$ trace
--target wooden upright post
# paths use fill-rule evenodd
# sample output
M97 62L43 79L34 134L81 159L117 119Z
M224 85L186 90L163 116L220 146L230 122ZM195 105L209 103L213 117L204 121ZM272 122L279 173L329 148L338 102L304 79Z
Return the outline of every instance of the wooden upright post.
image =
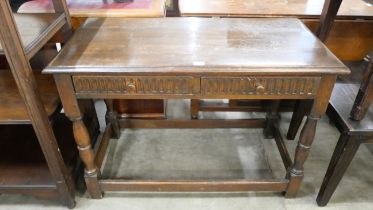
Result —
M36 134L51 173L54 178L63 203L70 207L75 207L74 192L74 186L70 175L65 165L59 149L51 126L47 114L45 110L38 91L37 86L29 61L27 57L19 34L17 28L8 0L0 1L0 36L1 44L3 48L9 65L20 93L24 101Z

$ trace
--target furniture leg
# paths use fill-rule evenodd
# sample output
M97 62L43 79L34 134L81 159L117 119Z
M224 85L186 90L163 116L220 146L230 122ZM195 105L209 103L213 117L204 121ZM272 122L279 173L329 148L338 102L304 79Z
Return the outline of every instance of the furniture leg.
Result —
M266 120L266 124L264 129L263 132L264 136L266 139L270 139L274 138L275 130L275 122L276 124L279 118L278 110L280 102L280 100L274 100L274 101L270 103L270 106L267 112Z
M231 99L230 101L229 99L229 106L237 106L238 102L238 100Z
M64 12L66 17L66 23L61 29L61 34L63 39L63 43L66 43L68 39L72 36L72 24L71 19L66 1L54 0L52 0L52 2L55 12L60 13Z
M167 17L180 17L179 1L180 0L172 0L172 9L167 11L166 14Z
M322 41L325 42L328 36L331 29L340 6L342 2L342 0L325 0L322 13L321 12L320 23L316 32L316 36Z
M198 119L198 115L200 107L200 100L198 99L191 99L191 119Z
M32 70L24 49L21 38L13 18L9 18L13 16L10 6L9 1L0 1L0 40L2 47L5 52L10 67L21 96L26 103L26 108L29 114L31 121L47 163L51 173L56 182L57 189L61 196L61 201L70 208L75 207L75 202L74 185L70 174L69 174L62 157L52 128L49 121L48 116L44 108Z
M289 179L289 183L288 187L286 191L286 197L291 198L295 197L302 181L304 176L304 171L303 166L309 154L310 149L314 139L316 128L317 122L326 111L329 100L336 78L336 76L325 76L321 79L319 88L316 97L313 102L312 108L310 114L309 114L301 132L295 154L293 165L289 169L285 178Z
M100 173L95 164L94 159L94 152L92 148L91 143L90 137L87 129L83 121L83 117L79 107L77 99L75 97L72 81L70 76L66 75L55 75L55 79L58 90L65 112L66 116L73 122L73 130L75 139L79 152L80 157L85 165L85 180L87 187L89 193L92 198L102 198L102 192L99 185L98 180Z
M112 137L116 139L119 139L120 137L120 128L118 120L118 115L116 111L114 110L113 105L113 100L111 99L105 99L105 103L107 108L106 117L105 115L106 123L108 124L110 123L112 130Z
M304 116L306 116L312 106L312 100L297 100L297 101L294 107L293 113L289 127L287 135L287 139L290 140L294 140L297 133L300 127L303 120Z
M340 137L335 149L322 184L316 200L319 206L326 206L348 167L356 153L360 145L360 141L352 136L345 133L340 136Z
M350 115L353 120L362 120L364 117L370 106L373 101L373 59L371 58L366 70L365 71L363 79L356 98Z

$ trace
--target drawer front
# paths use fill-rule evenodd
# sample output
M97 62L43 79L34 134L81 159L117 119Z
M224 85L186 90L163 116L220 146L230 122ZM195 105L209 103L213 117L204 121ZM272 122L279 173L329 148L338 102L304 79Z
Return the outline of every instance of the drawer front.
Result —
M265 96L274 96L303 97L310 97L315 95L319 85L320 81L320 77L293 77L295 78L287 77L202 77L201 82L201 91L202 95L207 96L237 96L235 97L252 95Z
M117 76L72 76L76 94L116 94L139 95L152 95L156 94L161 95L191 95L200 93L200 79L189 76L160 77L154 76Z

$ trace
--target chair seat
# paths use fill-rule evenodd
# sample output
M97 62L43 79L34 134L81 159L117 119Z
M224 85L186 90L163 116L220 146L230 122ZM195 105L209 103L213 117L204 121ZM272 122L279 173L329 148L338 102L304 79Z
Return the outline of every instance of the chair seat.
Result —
M31 48L35 46L45 35L45 31L54 23L55 23L58 18L59 18L60 14L19 14L15 13L14 16L15 21L21 38L23 43L23 45L26 49L26 51L31 50L28 48ZM2 47L0 43L0 54L4 54L3 48Z
M18 90L17 86L13 77L10 70L0 70L0 124L19 124L21 123L26 124L30 123L29 115L28 115L25 104ZM37 82L39 92L46 111L49 116L53 115L60 105L59 97L52 75L42 75L40 71L33 71Z

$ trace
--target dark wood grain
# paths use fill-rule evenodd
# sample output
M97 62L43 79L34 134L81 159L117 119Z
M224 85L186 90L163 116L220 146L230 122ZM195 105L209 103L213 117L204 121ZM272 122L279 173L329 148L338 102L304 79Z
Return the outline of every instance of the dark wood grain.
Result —
M206 119L198 120L171 120L173 119L165 120L155 120L147 119L149 120L127 119L123 119L119 120L121 128L196 128L200 129L201 128L264 128L265 123L265 119L257 119L251 119L229 120L204 120Z
M138 18L142 17L163 17L165 12L165 0L155 0L149 1L145 0L136 0L132 2L117 3L110 1L105 2L101 0L91 0L88 2L84 0L73 0L67 2L67 7L68 7L72 17L72 26L76 29L80 27L85 21L89 17L134 17ZM118 113L120 117L133 118L165 118L165 106L163 100L116 100L114 102L114 108ZM26 2L18 9L17 13L48 13L53 12L53 6L51 1L47 0L35 0ZM173 16L178 16L178 9L179 8L175 8L172 13ZM179 7L177 1L172 5ZM169 11L166 12L170 15Z
M344 174L351 162L357 151L359 147L361 142L357 136L353 136L346 134L342 134L340 137L334 152L322 184L316 200L319 206L326 206L342 178Z
M19 193L31 195L37 198L59 200L60 196L56 186L54 178L50 172L34 131L32 127L28 125L1 125L0 130L2 137L0 144L0 193ZM53 128L66 165L69 173L74 174L73 179L75 181L77 176L73 173L77 170L77 163L78 155L76 151L76 147L73 136L70 121L60 114L54 123Z
M34 15L22 16L23 20L21 22L26 25L17 26L17 22L13 15L8 1L0 1L0 39L2 52L6 57L17 88L21 97L24 102L20 105L14 106L14 108L23 108L25 106L43 153L51 175L53 178L54 184L53 188L57 191L61 202L70 208L75 207L74 190L74 183L61 155L61 152L57 143L51 124L48 117L48 113L45 109L38 88L29 60L61 28L65 33L70 29L69 24L68 13L59 7L56 0L56 10L64 12L53 15ZM9 189L13 187L17 188L17 185L5 185L5 190L2 192L14 192L32 194L36 196L44 196L48 197L46 189L35 184L35 188L15 189ZM18 27L27 27L29 31L26 29L21 32L18 31ZM63 0L60 0L59 4L63 5ZM53 197L53 191L49 197ZM27 42L25 46L23 42Z
M290 198L295 197L304 176L304 171L303 166L309 154L315 135L317 122L326 111L336 78L336 76L329 75L324 77L321 83L322 87L319 88L317 95L313 102L312 108L302 129L299 139L297 147L295 153L293 164L288 170L287 175L290 181L286 193L286 197Z
M105 99L107 100L104 100L106 105L107 111L105 116L106 122L108 125L110 122L112 129L112 137L118 139L120 136L120 129L118 121L118 113L114 110L113 101L114 100L109 99Z
M263 190L286 191L287 197L294 197L299 189L303 176L303 165L306 160L315 135L317 122L326 110L329 98L337 75L349 74L349 70L297 19L215 19L199 18L155 19L108 19L90 19L79 29L71 40L44 72L54 74L65 112L78 128L74 130L76 141L81 151L80 155L86 166L86 182L92 198L101 198L101 190L166 190L175 191L204 190L227 190L231 191L250 190ZM287 176L284 182L276 180L260 181L236 180L232 182L180 182L172 180L152 181L101 180L99 173L92 157L93 151L89 148L90 140L87 136L84 126L79 122L81 117L76 100L85 98L104 99L115 99L119 98L130 99L200 99L204 98L251 99L269 100L274 99L313 99L313 106L302 132L292 166L281 141L279 147L288 168ZM213 121L188 120L160 120L159 125L154 120L143 123L133 120L121 121L123 126L140 128L189 127L198 128L215 126ZM277 122L274 118L266 127L274 130L271 124ZM263 121L252 122L252 126L263 125ZM231 121L242 127L243 121ZM278 106L278 102L271 110L275 112ZM222 125L219 120L215 125Z
M365 115L373 101L373 59L371 58L369 63L366 68L364 74L359 90L352 108L351 111L350 115L352 119L357 120L362 120L365 116Z
M329 34L339 9L342 2L342 0L325 0L322 13L321 12L320 23L317 30L315 34L321 41L325 42Z
M358 19L350 20L337 20L333 23L333 27L331 27L328 37L325 43L328 48L340 59L344 61L361 61L373 48L373 20ZM316 33L319 26L319 20L315 19L304 19L303 22L312 32Z
M319 206L323 206L327 205L343 176L359 147L361 143L372 143L373 129L373 107L370 107L365 118L360 121L357 121L350 119L350 111L359 88L359 84L348 83L344 80L337 83L333 92L328 109L327 113L330 119L341 133L338 143L334 151L322 184L317 197L317 202Z
M29 124L31 123L30 118L25 105L24 101L19 92L10 70L0 70L0 111L0 124L22 124L26 123ZM57 90L52 76L46 75L41 75L40 71L34 71L37 83L38 90L41 92L41 99L46 111L48 116L50 117L59 109L60 102Z
M153 100L149 99L151 100L115 100L113 101L114 105L114 111L115 109L118 113L118 117L124 118L141 119L165 119L166 117L166 111L167 101L165 100Z
M63 27L66 22L66 15L63 13L58 13L54 14L14 14L14 19L17 26L18 32L22 41L26 54L29 59L33 57L47 41L53 37L55 33ZM0 54L4 54L4 50L0 44Z
M85 179L87 186L88 191L89 191L92 198L102 198L102 193L99 186L97 181L100 176L100 172L97 167L95 163L95 155L93 150L91 138L90 137L86 126L83 121L83 115L81 111L77 100L74 95L74 90L70 75L55 75L55 79L57 87L66 115L73 123L73 129L75 141L78 146L79 153L81 159L85 165Z
M287 180L262 180L258 181L244 180L240 180L218 181L219 180L203 181L188 180L182 181L158 181L154 180L150 181L145 180L143 181L121 180L101 180L100 184L104 190L111 191L147 191L170 192L222 192L227 191L232 192L255 191L284 191L286 188Z
M210 74L228 74L232 76L245 74L268 74L272 72L295 75L311 71L315 74L326 73L348 73L344 65L335 58L305 27L299 20L293 19L197 19L193 18L147 19L89 19L81 28L77 30L75 35L58 56L45 71L51 73L96 73L100 72L107 73L112 72L134 74L144 73L155 74L186 74L191 73L203 75ZM226 53L232 55L227 58ZM272 30L273 26L277 30ZM174 57L179 59L169 59Z
M339 117L335 119L333 116L333 121L341 121L337 124L341 124L345 125L344 130L348 130L351 132L371 132L373 129L373 125L371 121L373 118L373 108L369 107L368 111L365 118L359 121L352 120L350 117L350 111L353 105L356 96L359 89L359 84L338 83L335 85L335 89L330 101L330 104L337 113Z
M309 111L310 110L312 105L312 101L308 100L298 100L293 108L293 114L290 123L289 128L287 134L287 139L292 140L294 140L296 135L303 120L304 116L306 116Z

